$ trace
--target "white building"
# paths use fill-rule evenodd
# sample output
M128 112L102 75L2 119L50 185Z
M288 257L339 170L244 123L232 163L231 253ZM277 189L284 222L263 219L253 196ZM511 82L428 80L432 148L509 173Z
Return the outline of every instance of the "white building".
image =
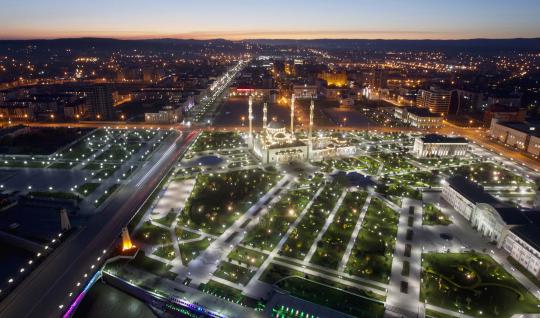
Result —
M510 230L504 242L503 247L510 255L526 269L540 279L540 228L535 225L525 225L516 227Z
M319 161L331 157L353 155L356 153L356 146L349 144L348 141L342 138L317 136L313 137L314 101L312 101L310 108L310 119L308 137L303 139L297 137L294 131L294 119L295 95L293 95L291 101L291 112L290 131L287 131L285 125L276 121L272 121L267 125L267 106L265 102L263 109L263 131L254 135L252 128L252 98L250 95L249 106L249 130L248 141L257 157L264 163L287 163L293 161L306 161L310 160Z
M510 147L516 148L520 150L525 151L531 155L537 157L540 155L540 126L525 122L506 122L498 120L494 118L491 122L489 133L489 136Z
M178 111L174 110L171 106L167 106L163 108L163 109L156 113L145 113L145 122L149 123L160 124L169 124L178 122L178 121L181 116L180 116Z
M462 176L455 176L450 178L444 183L441 197L451 205L454 209L468 220L474 228L491 241L496 242L500 248L508 231L514 227L530 223L530 220L527 218L522 210L504 205L488 193L480 186Z
M286 163L292 161L306 161L308 158L308 145L298 140L295 140L294 136L287 132L285 126L281 123L272 120L263 131L254 138L253 152L260 158L263 163Z
M293 93L297 99L317 99L318 95L318 87L315 85L309 85L306 84L302 85L294 85L293 88Z
M431 134L421 137L416 137L415 140L412 153L416 158L439 157L446 157L465 156L468 150L468 143L466 139L462 137L451 137L435 134Z
M426 129L442 127L442 122L443 118L440 116L431 112L427 109L412 107L396 107L394 110L394 116L403 122L409 124L413 127L424 129Z
M506 251L526 269L540 279L540 211L524 210L506 206L484 191L481 187L461 176L456 176L449 179L443 187L442 197L470 222L473 227Z

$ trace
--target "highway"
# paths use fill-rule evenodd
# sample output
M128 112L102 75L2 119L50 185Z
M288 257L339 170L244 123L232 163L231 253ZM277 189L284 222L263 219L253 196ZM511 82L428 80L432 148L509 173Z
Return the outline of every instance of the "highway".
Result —
M361 131L396 132L403 132L436 133L460 135L491 151L525 165L532 169L540 171L540 161L534 159L527 156L522 153L506 147L487 138L486 128L479 128L459 127L446 122L443 127L429 130L428 131L410 127L397 127L379 126L372 124L368 126L347 126L343 127L327 126L316 126L317 130ZM157 124L135 123L101 122L56 123L19 122L14 124L22 124L35 127L65 127L88 128L100 128L107 127L137 129L157 128L164 129L182 129L187 128L179 124ZM208 126L204 125L194 126L190 128L196 128L205 131L247 131L247 127L230 125L224 126Z
M147 162L135 174L129 183L120 188L110 199L103 211L92 218L86 226L73 234L16 288L0 305L0 317L27 318L59 317L67 308L80 289L104 260L100 257L106 249L110 249L119 237L122 227L126 226L129 221L183 152L187 149L191 141L196 137L197 132L187 132L181 133L175 132L168 137Z

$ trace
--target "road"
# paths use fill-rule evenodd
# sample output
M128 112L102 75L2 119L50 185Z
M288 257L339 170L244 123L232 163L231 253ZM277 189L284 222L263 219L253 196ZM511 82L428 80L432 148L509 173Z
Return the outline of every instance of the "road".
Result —
M540 170L540 162L521 153L508 148L487 138L487 134L485 129L479 129L454 126L445 122L444 127L427 131L408 127L390 127L370 125L368 126L347 126L343 127L329 126L316 126L318 130L360 131L367 130L377 132L400 132L435 133L461 135L483 147L506 157L527 165L531 168ZM22 124L34 127L62 127L85 128L98 128L111 127L115 128L138 129L156 128L165 129L181 129L188 128L180 124L158 124L136 123L104 122L89 122L57 123L13 122L12 125L17 124ZM239 125L229 125L207 126L203 125L196 128L201 130L212 131L247 131L247 127Z
M100 257L105 249L109 249L119 237L122 228L126 225L177 159L187 148L196 135L195 131L181 134L175 133L168 137L143 167L137 171L131 181L122 187L111 197L103 211L91 219L88 224L70 237L16 288L0 305L0 316L9 318L36 317L59 317L62 311L59 306L63 305L63 311L67 307L80 288L77 284L84 284L86 274L90 277L93 271L103 261ZM68 296L73 291L72 297Z

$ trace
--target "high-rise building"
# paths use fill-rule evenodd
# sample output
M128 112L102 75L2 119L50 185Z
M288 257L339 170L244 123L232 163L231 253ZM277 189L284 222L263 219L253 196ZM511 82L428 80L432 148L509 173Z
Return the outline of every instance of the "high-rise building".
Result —
M417 107L429 109L430 112L440 114L447 114L449 111L451 97L451 93L452 92L440 89L432 88L429 90L419 90L417 98Z
M93 86L89 96L90 111L92 120L114 120L115 118L114 103L112 90L110 86L105 84L98 84Z

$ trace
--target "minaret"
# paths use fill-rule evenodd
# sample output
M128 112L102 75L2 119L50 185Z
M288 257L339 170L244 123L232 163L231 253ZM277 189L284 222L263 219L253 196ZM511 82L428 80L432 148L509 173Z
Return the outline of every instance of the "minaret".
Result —
M291 112L290 116L291 116L290 122L290 126L291 136L294 137L294 119L295 101L295 96L296 95L292 94L291 101Z
M313 98L311 101L310 108L309 122L308 141L308 146L309 146L308 151L309 155L311 153L313 144L312 138L314 119L314 110L315 106Z
M263 131L265 131L267 126L267 102L264 102L263 111Z
M123 227L125 228L122 228L122 251L130 250L131 249L135 247L136 246L132 244L129 233L127 227Z
M71 226L67 212L68 211L64 208L63 207L60 211L60 215L61 227L62 231L67 231L71 229Z
M249 105L248 113L249 125L249 143L251 147L253 144L252 124L252 118L253 120L252 111L253 98L250 94L248 103Z

